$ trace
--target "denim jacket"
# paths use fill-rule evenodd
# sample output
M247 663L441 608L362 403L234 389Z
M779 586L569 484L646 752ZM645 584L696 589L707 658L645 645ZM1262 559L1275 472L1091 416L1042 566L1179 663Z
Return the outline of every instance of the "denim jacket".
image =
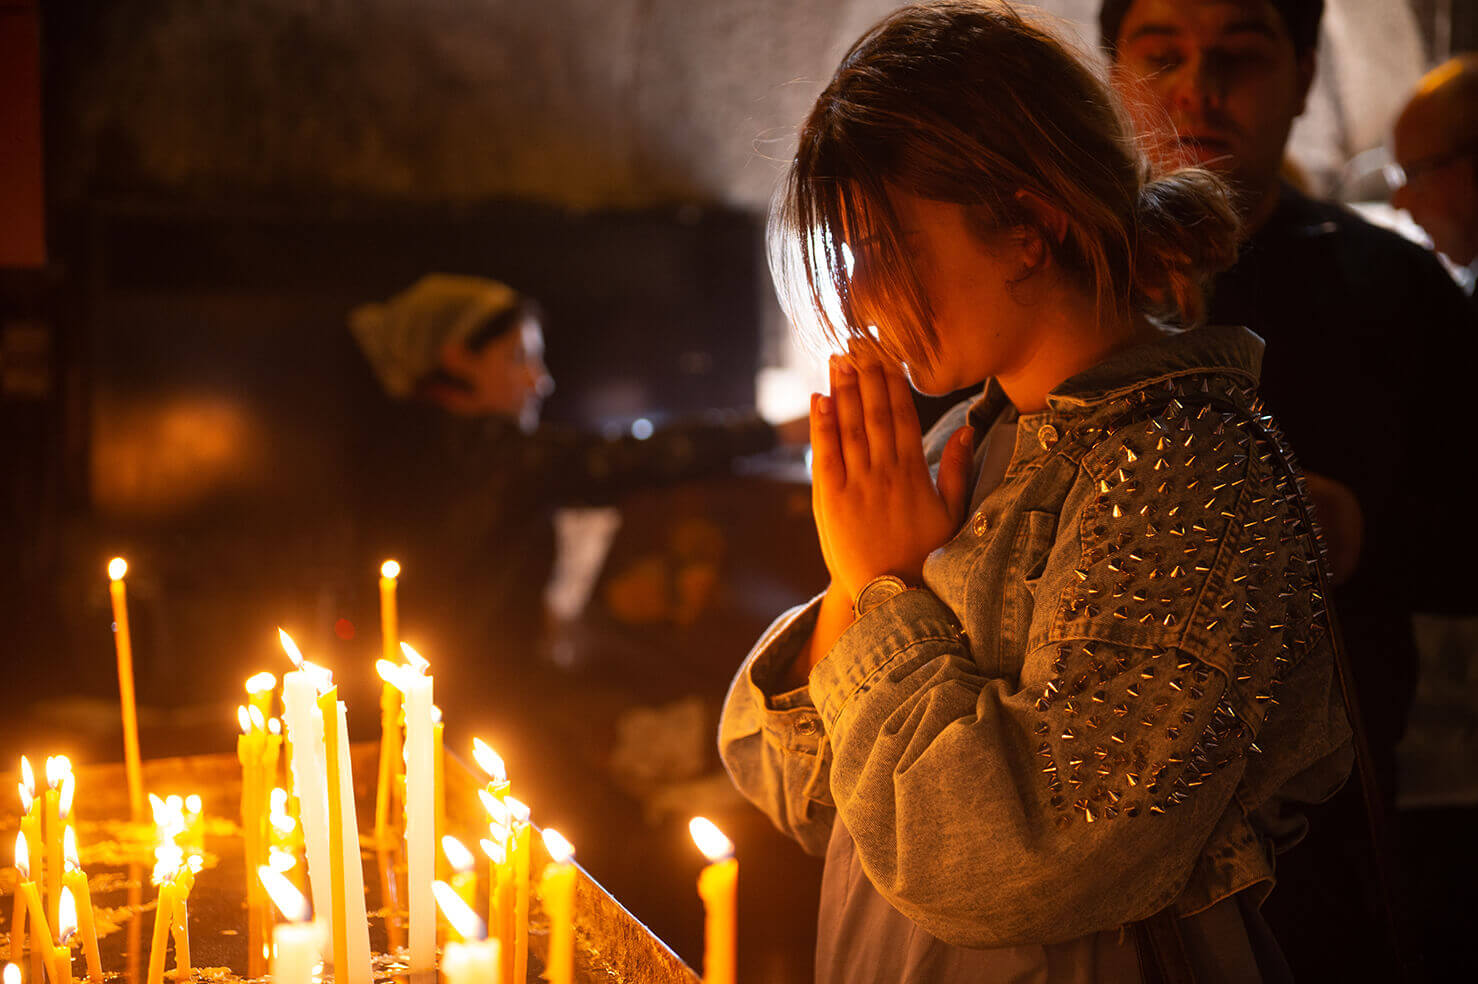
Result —
M1189 917L1249 888L1259 902L1272 886L1274 853L1302 835L1294 804L1325 799L1344 781L1353 758L1323 594L1324 554L1295 462L1255 393L1263 342L1244 328L1201 328L1123 351L1054 388L1043 411L1020 416L1007 474L924 565L922 586L893 595L855 620L798 691L783 692L780 682L812 631L816 601L782 615L756 644L730 688L720 726L720 753L737 787L811 854L823 854L836 819L846 826L869 882L901 914L946 944L976 948L1064 942L1123 926L1167 908ZM967 418L982 435L1007 402L993 381L980 399L953 409L925 438L927 458L936 465L945 442Z

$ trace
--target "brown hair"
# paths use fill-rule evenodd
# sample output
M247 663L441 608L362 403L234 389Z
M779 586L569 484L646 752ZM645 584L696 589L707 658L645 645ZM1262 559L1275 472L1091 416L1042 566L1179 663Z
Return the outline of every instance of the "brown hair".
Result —
M920 281L898 238L888 188L961 205L980 236L1021 227L1037 230L1061 272L1096 298L1100 312L1139 313L1191 325L1202 317L1204 278L1234 260L1238 221L1222 182L1209 172L1189 168L1153 177L1111 89L1051 33L1026 21L1006 4L971 0L941 0L902 8L873 26L848 52L802 128L797 153L771 207L769 226L770 262L781 300L793 322L837 343L862 335L885 305L891 335L905 349L894 356L929 363L939 351ZM1051 216L1023 204L1021 191L1066 219L1067 233L1059 239L1050 228Z

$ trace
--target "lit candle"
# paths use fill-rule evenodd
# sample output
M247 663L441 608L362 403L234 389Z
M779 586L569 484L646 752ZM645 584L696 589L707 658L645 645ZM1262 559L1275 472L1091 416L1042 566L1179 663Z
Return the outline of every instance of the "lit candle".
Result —
M396 792L402 764L401 737L402 696L395 683L399 666L389 659L380 659L376 665L382 680L381 701L381 744L376 799L376 816L375 837L377 845L388 845L394 839Z
M279 872L268 866L258 867L258 876L266 891L288 922L277 925L274 930L270 973L272 984L312 984L315 967L320 960L319 943L321 936L318 928L310 919L310 912L307 900L295 886Z
M532 837L529 808L515 797L509 796L505 800L510 816L508 857L514 888L513 928L514 948L511 981L524 981L527 975Z
M451 886L469 907L475 905L477 880L474 868L475 860L472 854L458 838L446 834L442 839L443 852L452 871Z
M131 641L127 611L125 577L128 565L122 557L115 557L108 565L124 739L125 761L132 819L136 822L144 821L144 797L139 746Z
M446 830L445 757L444 724L440 707L432 706L433 742L435 821L435 835L438 843ZM439 857L437 867L438 877L445 879L449 873Z
M337 984L371 984L371 975L368 924L358 832L345 703L337 699L337 687L333 687L319 697L319 707L322 714L326 749L330 850L333 879L331 896L333 937L334 975Z
M174 879L179 867L177 849L172 852L164 848L156 849L157 860L153 874L153 880L159 887L150 951L147 984L162 984L170 932L175 913L176 889Z
M74 829L68 825L64 835L64 849L66 868L64 876L64 891L70 891L77 901L75 905L77 920L88 971L87 976L90 981L101 981L102 975L96 930L88 880L80 865Z
M14 854L14 865L18 875L11 933L13 961L18 955L19 938L24 934L26 919L30 920L28 943L31 957L32 981L39 981L54 948L54 940L38 888L32 879L27 837L23 831L17 833Z
M548 953L546 963L546 977L550 984L573 984L574 911L577 873L572 862L574 847L553 828L547 828L541 833L551 860L540 878L540 899L549 922Z
M185 847L198 853L203 850L204 844L204 832L203 801L199 794L192 794L184 799L184 821L185 827L183 836Z
M19 966L14 963L7 963L4 968L3 973L3 977L0 977L4 984L22 984L22 975Z
M444 882L438 881L433 884L433 892L442 912L462 940L448 942L442 952L441 969L445 984L499 984L501 979L498 942L486 938L486 928L481 920L455 889Z
M710 862L699 875L698 889L705 906L705 927L704 984L732 984L735 980L736 952L736 898L737 866L732 843L712 822L702 817L694 817L689 824L690 834L697 845Z
M63 837L62 820L65 815L62 802L64 793L66 800L66 812L70 812L73 790L70 761L65 756L47 757L45 768L48 786L44 793L45 883L50 925L58 925L63 866Z
M54 969L53 984L71 984L72 976L70 940L77 930L77 913L72 893L64 886L60 891L58 903L59 916L57 945L53 953L53 963Z
M331 684L331 674L305 660L289 635L279 629L281 644L298 669L283 677L285 714L292 751L291 767L299 801L309 880L316 919L321 920L332 913L332 892L324 734L317 702L319 692ZM332 942L320 925L320 936L325 946L331 947ZM326 954L331 961L333 956L331 948Z
M510 962L514 954L513 931L514 899L514 882L509 854L510 842L510 812L505 801L498 798L485 788L477 792L488 815L490 839L482 842L484 852L490 857L489 876L489 918L493 933L503 944L503 959L505 963L505 977L510 971Z
M245 688L248 695L249 706L255 708L264 721L273 716L273 699L277 682L275 676L271 672L262 671L245 680Z
M429 665L410 645L402 644L402 649L411 666L401 668L399 687L403 696L405 712L405 822L408 875L409 941L409 969L412 974L431 971L435 968L436 910L431 888L436 864L435 835L435 762L432 712L433 702L433 678L426 674Z
M244 842L248 928L248 951L251 961L259 961L265 941L265 928L262 917L262 895L252 871L266 859L262 842L263 826L263 804L260 798L262 794L265 740L264 728L258 726L258 722L265 723L259 707L237 706L238 723L242 732L238 737L238 760L242 768L241 805L241 820Z

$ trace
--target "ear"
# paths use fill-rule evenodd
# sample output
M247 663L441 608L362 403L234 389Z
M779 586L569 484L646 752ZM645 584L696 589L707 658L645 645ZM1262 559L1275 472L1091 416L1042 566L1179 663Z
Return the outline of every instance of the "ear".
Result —
M1052 253L1052 247L1061 244L1067 238L1069 225L1066 214L1034 193L1021 188L1014 195L1015 203L1031 217L1031 221L1019 230L1025 260L1029 270L1039 269ZM1044 234L1052 239L1050 244L1043 239Z
M1298 99L1295 117L1301 116L1305 111L1308 97L1316 71L1317 65L1316 45L1296 58L1296 76L1298 88Z

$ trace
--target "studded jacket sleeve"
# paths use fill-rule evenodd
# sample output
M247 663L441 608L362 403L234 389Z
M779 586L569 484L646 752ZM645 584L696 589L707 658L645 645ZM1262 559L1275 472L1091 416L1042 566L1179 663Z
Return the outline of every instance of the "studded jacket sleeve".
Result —
M1142 412L1086 436L1079 460L1049 463L1067 474L1055 531L1038 539L1018 509L1005 529L1028 555L1013 560L1030 596L1019 674L985 672L966 634L1002 630L973 610L954 611L928 588L904 592L858 618L810 675L809 688L832 753L829 789L872 884L900 911L945 942L976 947L1065 940L1147 917L1184 896L1191 882L1259 837L1247 818L1273 801L1293 777L1315 774L1320 796L1333 791L1348 767L1346 726L1334 682L1318 574L1321 558L1292 466L1266 421L1249 411L1170 401L1160 413ZM1270 870L1230 866L1223 872L1219 898L1254 884Z

